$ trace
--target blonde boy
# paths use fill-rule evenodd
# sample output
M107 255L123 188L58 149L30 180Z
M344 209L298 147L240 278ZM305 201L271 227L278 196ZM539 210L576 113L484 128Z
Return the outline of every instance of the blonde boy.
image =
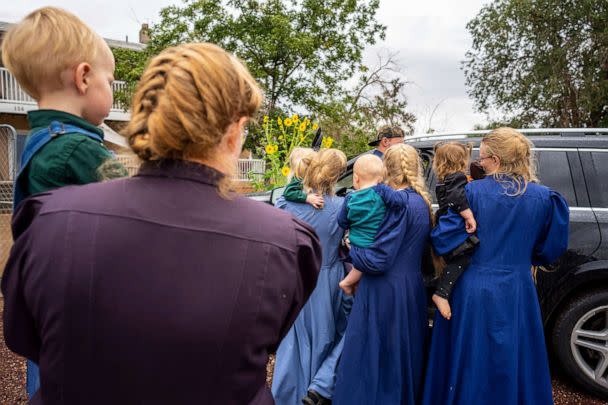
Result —
M112 86L114 69L114 58L105 41L74 15L59 8L46 7L34 11L8 31L2 45L2 60L10 72L15 76L21 87L37 101L39 109L28 113L28 121L32 129L26 145L26 150L32 151L33 136L42 129L50 128L50 140L32 154L28 162L22 161L22 169L16 183L21 192L20 199L30 195L66 185L91 183L98 180L96 169L112 154L102 145L103 131L98 127L109 113L113 100Z
M14 207L30 195L67 185L91 183L98 180L97 169L101 164L112 156L103 144L103 131L98 127L109 113L113 100L112 87L114 67L114 58L106 43L76 16L62 9L46 7L34 11L8 31L2 45L2 60L24 90L36 100L39 110L28 112L28 119L31 129L21 161L21 168L15 183ZM28 362L27 390L30 399L39 388L38 368L34 362L38 362L38 353L33 353ZM121 175L127 175L124 169Z
M349 229L349 240L352 245L363 248L370 246L373 242L384 217L386 210L385 204L381 196L373 188L384 180L385 170L382 160L374 154L368 154L357 158L353 168L353 187L357 190L348 196L342 207L338 220L339 225L345 229ZM363 274L354 267L339 285L348 294L353 294L354 287L361 278Z

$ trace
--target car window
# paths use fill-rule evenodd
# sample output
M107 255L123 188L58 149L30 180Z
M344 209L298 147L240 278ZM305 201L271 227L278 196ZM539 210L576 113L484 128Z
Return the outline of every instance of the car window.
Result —
M352 172L347 174L339 180L336 184L335 189L339 190L343 188L350 189L352 189L353 181L353 176Z
M591 206L595 207L608 208L608 189L605 185L608 177L608 151L606 152L588 152L588 157L586 160L587 163L585 169L585 179L587 183L587 189L589 194Z
M566 151L537 151L538 178L542 184L560 193L566 200L570 206L577 206L576 198L571 171Z

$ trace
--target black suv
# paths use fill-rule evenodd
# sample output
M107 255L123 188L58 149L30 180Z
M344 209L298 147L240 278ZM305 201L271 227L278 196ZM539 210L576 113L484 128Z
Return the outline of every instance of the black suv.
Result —
M561 193L570 205L570 234L568 250L554 265L537 273L537 289L544 322L545 334L551 354L574 380L589 391L608 399L608 181L608 135L578 131L546 135L528 134L529 139L534 143L538 166L537 173L541 183ZM479 155L480 132L475 135L430 136L407 139L406 143L418 148L423 161L429 190L433 195L436 181L432 171L433 147L436 142L449 139L474 143L473 160ZM352 167L355 159L349 161L347 170L338 182L337 194L345 194L352 186ZM252 197L272 203L283 193L280 187L269 194ZM424 270L427 286L432 289L432 269ZM607 130L598 132L608 134Z

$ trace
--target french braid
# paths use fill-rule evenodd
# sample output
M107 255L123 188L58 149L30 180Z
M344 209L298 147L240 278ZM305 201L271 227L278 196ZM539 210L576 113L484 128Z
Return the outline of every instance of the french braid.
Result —
M131 120L124 132L132 149L142 160L173 159L202 161L212 159L229 126L244 117L251 117L256 113L262 101L262 93L252 76L238 59L213 44L201 43L192 43L169 48L151 60L142 77L133 98ZM233 165L226 164L225 175L217 186L221 194L226 196L231 184L231 178L236 170L236 161Z

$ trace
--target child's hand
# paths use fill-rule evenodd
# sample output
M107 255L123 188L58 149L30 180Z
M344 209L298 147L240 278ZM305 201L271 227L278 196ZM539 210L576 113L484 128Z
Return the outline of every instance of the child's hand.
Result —
M470 218L465 220L465 226L466 232L471 234L476 232L476 226L477 228L476 222L474 218Z
M445 299L435 294L433 294L432 299L441 314L446 320L450 320L451 316L451 308L448 300Z
M310 193L312 194L308 194L306 198L306 202L311 205L316 209L322 209L324 205L324 200L322 196L318 194Z
M350 295L354 295L356 291L358 284L358 282L353 282L345 278L339 283L339 287L343 290L345 294Z
M467 209L459 213L463 218L465 222L465 228L467 233L475 233L477 226L476 221L472 212L471 209Z

